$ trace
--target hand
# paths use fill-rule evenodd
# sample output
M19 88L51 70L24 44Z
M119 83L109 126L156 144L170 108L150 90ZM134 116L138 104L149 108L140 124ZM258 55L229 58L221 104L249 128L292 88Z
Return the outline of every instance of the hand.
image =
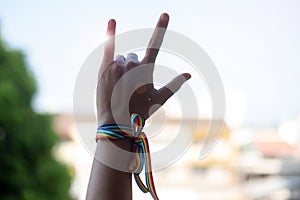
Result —
M176 77L165 86L157 90L153 85L153 74L155 62L160 47L162 43L165 32L168 25L169 18L168 14L163 13L160 17L155 30L151 38L144 58L139 62L135 54L129 54L126 59L122 56L120 56L114 61L115 38L116 22L112 19L109 21L107 31L108 39L104 48L104 57L99 72L99 79L97 87L97 101L98 125L117 123L120 124L130 125L130 114L135 113L142 115L147 119L177 91L178 91L185 81L191 78L191 75L187 73L182 74ZM133 90L128 102L126 102L126 96ZM114 90L118 84L118 89L116 93ZM113 112L113 109L118 112ZM112 102L114 102L112 108Z

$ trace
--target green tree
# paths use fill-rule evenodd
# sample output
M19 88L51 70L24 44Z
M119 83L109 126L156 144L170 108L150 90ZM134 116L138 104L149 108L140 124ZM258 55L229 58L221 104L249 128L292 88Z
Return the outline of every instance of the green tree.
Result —
M26 64L24 54L20 51L11 49L0 39L0 174L0 199L17 200L23 199L34 200L52 199L59 200L69 199L70 176L66 166L56 161L53 157L51 151L54 145L58 142L58 138L52 129L52 116L36 113L32 108L31 103L36 90L35 81Z

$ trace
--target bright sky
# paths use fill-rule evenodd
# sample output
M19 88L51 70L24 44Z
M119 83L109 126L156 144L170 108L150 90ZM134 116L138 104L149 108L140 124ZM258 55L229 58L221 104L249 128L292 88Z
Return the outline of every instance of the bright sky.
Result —
M300 84L300 61L299 57L300 47L300 12L300 2L296 0L262 0L235 1L231 0L207 1L198 0L190 1L139 1L135 0L127 1L70 1L18 1L14 0L8 1L0 0L1 33L4 38L11 46L20 48L26 52L29 65L36 76L39 88L34 105L38 110L54 112L72 112L72 98L74 85L77 74L82 64L91 51L104 40L107 21L111 18L117 19L117 32L120 33L138 28L153 27L162 11L170 14L170 20L169 29L182 33L198 43L210 56L218 69L224 85L228 103L228 116L234 118L239 118L243 123L254 124L273 124L292 117L300 112L300 94L298 88Z

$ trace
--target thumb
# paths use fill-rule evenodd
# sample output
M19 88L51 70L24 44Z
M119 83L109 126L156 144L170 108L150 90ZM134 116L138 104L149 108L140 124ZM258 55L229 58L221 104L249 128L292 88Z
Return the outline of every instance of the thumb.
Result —
M185 82L191 78L191 76L189 73L186 73L179 75L176 77L166 85L157 91L158 98L157 96L158 102L161 106L162 105L175 93L178 91L183 84Z

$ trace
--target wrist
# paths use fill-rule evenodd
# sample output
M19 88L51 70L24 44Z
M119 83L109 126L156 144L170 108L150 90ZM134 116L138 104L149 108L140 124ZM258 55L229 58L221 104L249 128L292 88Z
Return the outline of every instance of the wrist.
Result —
M124 112L119 112L114 115L110 112L98 112L97 120L98 122L98 127L103 125L110 124L115 124L122 125L131 126L130 116L129 112L128 114L124 114Z
M98 127L106 124L114 124L116 123L112 115L113 114L107 113L100 113L98 112L97 120L98 122Z
M126 172L130 172L129 167L132 160L132 152L131 154L132 146L132 140L128 138L123 138L125 139L110 140L112 139L104 139L98 140L95 155L94 154L95 159L99 161L105 165L116 170Z

